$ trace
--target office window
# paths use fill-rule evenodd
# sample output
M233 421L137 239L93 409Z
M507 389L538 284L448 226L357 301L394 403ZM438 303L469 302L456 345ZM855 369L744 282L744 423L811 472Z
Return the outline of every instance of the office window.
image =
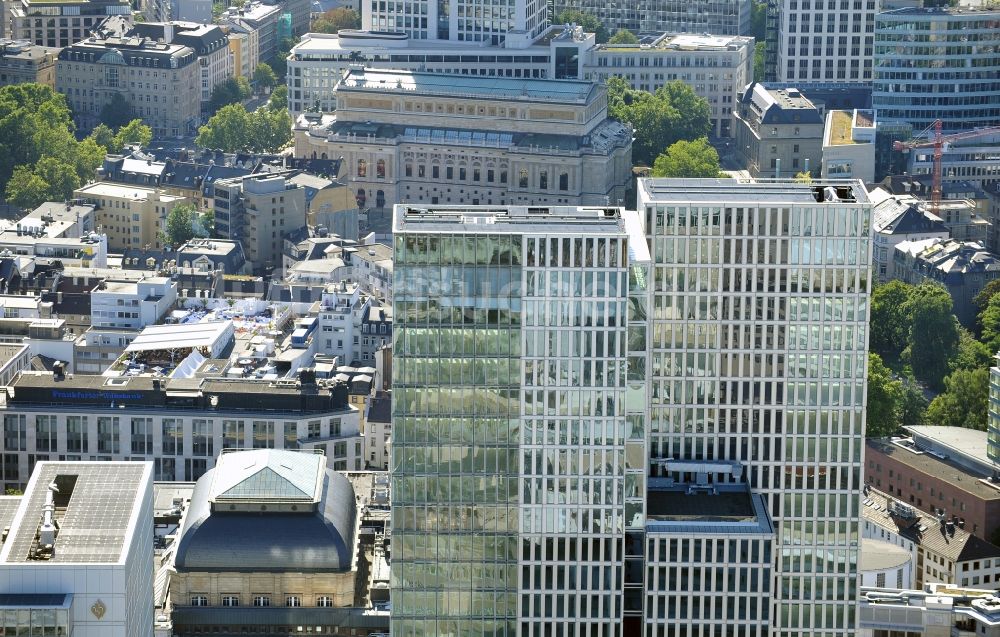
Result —
M56 416L52 415L39 415L35 417L36 437L36 451L43 452L49 452L56 451L57 447L56 432Z

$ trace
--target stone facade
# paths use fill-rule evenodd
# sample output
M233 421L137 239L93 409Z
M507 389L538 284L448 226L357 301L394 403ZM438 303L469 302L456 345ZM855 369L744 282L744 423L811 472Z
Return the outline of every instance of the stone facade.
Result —
M483 205L523 204L616 205L622 203L631 177L631 134L622 124L608 119L606 88L585 82L515 81L405 72L351 71L338 86L336 117L301 116L295 130L295 155L306 157L343 157L341 177L352 186L360 207L386 207L398 202ZM518 93L497 95L493 86L517 85ZM411 90L395 90L397 85L412 84Z

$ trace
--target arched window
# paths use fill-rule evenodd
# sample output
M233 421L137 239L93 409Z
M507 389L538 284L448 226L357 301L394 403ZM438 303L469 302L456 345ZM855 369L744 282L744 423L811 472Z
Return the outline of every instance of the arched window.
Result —
M386 174L385 167L385 159L378 159L376 165L376 174L377 178L385 178Z
M359 208L363 208L366 201L366 193L363 188L359 188L357 192L356 199Z
M525 169L521 169L519 172L518 186L521 188L528 188L528 171Z
M321 155L321 159L325 160L328 159L327 153L323 152Z
M367 177L367 161L364 159L359 159L357 163L357 177Z
M412 177L413 170L412 169L412 163L407 162L404 166L404 175L407 177Z
M564 191L568 190L568 172L562 172L559 176L559 190Z
M385 207L385 195L383 190L378 190L376 194L376 202L375 204L377 208L381 208Z

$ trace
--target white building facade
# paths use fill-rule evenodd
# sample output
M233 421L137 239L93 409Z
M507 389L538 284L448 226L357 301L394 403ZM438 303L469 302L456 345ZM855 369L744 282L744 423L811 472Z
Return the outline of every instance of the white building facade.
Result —
M637 199L654 265L651 330L651 418L648 441L652 475L683 480L686 462L737 462L752 493L762 495L773 521L775 538L772 565L775 586L766 612L770 626L748 627L748 635L795 637L856 634L858 556L860 536L858 491L861 487L870 259L870 204L861 181L800 184L790 181L759 183L730 180L670 180L640 179ZM704 618L703 594L693 593L696 600L677 621L699 625ZM729 596L726 603L738 604L738 597Z
M8 633L28 635L63 635L75 637L153 637L153 468L151 462L40 462L34 471L15 514L0 557L0 592L4 599L0 625ZM46 497L56 511L50 517L48 536L51 548L46 548Z
M4 431L3 479L5 487L21 488L37 461L54 459L108 461L132 460L155 461L156 480L192 481L212 467L220 450L233 448L324 449L331 469L355 470L364 468L362 437L360 433L359 412L347 403L346 388L342 397L323 398L317 406L302 407L301 392L292 386L264 381L204 380L197 390L173 390L169 381L146 377L126 378L78 375L56 382L50 373L24 372L13 384L2 412ZM196 394L217 406L213 409L198 408ZM219 409L228 402L232 407Z
M623 635L623 607L628 579L622 569L626 529L643 527L645 376L636 362L634 394L625 372L633 350L626 319L631 263L649 267L638 219L613 208L525 207L490 209L396 207L394 222L396 348L393 371L391 472L394 502L393 635L413 636L453 632L530 637L549 634L555 622L569 635ZM642 343L646 328L640 319L635 337ZM645 361L646 352L638 348L634 357Z

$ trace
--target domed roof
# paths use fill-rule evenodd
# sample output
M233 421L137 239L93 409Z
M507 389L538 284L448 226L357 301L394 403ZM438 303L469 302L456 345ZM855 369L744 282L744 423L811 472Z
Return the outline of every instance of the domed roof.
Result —
M316 467L322 475L318 506L303 506L301 511L267 511L265 506L259 511L213 509L212 502L219 486L216 472L227 470L219 466L203 475L196 484L178 541L174 564L178 571L232 571L287 572L342 571L351 569L356 514L355 495L351 482L342 474L326 469L324 461ZM251 486L260 479L261 472L252 462L246 466ZM265 468L269 490L275 489L274 482L280 480L279 475ZM309 476L289 476L300 485L309 485ZM238 457L271 450L257 450L252 452L239 452L226 455ZM270 451L287 459L299 452ZM226 476L227 492L233 488L232 476ZM276 466L270 457L264 465Z

